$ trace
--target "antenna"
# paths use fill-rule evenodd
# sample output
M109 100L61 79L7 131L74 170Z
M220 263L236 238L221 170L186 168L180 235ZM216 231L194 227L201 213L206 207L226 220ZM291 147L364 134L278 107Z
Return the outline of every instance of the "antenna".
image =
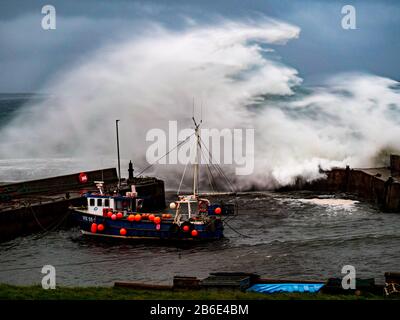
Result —
M203 111L202 113L203 107L203 100L201 100L201 115L200 119L202 123L203 115Z
M121 174L120 161L120 157L119 140L119 129L118 125L120 120L116 120L116 132L117 146L117 150L118 168L118 190L120 189L121 183Z
M195 114L195 102L194 97L193 95L192 102L192 120L194 118Z

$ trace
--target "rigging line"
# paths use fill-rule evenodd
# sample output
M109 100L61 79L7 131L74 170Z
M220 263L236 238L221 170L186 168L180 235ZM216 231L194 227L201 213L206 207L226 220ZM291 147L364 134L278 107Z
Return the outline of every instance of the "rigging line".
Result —
M211 171L208 163L206 163L206 169L207 175L209 182L211 188L213 192L215 192L216 188L213 183L214 179L214 178ZM201 149L201 152L204 157L205 155L205 153L203 149Z
M190 161L188 161L185 166L183 174L181 178L181 179L177 193L178 196L180 193L181 188L183 181L183 180L185 176L188 165Z
M220 172L216 169L218 168L215 168L215 164L213 164L212 160L212 156L210 150L209 152L208 150L204 144L204 143L202 140L201 142L207 150L208 152L208 155L210 159L209 158L211 165L212 166L214 167L218 174ZM207 164L207 166L211 173L211 170L209 164Z
M207 162L206 165L206 169L207 175L209 182L211 188L214 193L216 191L216 187L213 182L214 180L214 178L209 166ZM202 149L202 154L204 154L203 151Z
M229 179L225 174L219 165L213 162L212 154L211 153L203 141L201 140L202 145L203 143L204 148L206 148L209 154L211 161L211 163L219 174L221 174L229 185L230 185L232 193L233 192L235 192L235 188L234 186Z
M228 183L230 185L231 191L233 191L235 195L235 212L237 216L238 214L238 205L237 196L237 192L235 187L230 180L219 166L215 164L214 166L219 173L222 174L222 175ZM205 144L201 138L200 136L200 143L202 143L205 149L207 149L208 152L210 157L211 163L213 166L212 156L211 152L210 152Z
M186 139L177 144L174 148L170 150L165 154L156 160L156 161L145 168L140 172L135 176L137 177L141 175L141 174L150 168L159 161L165 157L174 150L178 148L181 145L186 142L187 142L187 140L195 134L195 132L190 135L191 136L186 137Z
M236 192L235 188L231 181L229 179L225 174L221 168L218 164L213 163L212 156L211 152L209 150L201 138L200 139L200 140L204 147L208 152L210 157L211 163L217 171L220 175L221 174L229 185L231 189L232 192Z

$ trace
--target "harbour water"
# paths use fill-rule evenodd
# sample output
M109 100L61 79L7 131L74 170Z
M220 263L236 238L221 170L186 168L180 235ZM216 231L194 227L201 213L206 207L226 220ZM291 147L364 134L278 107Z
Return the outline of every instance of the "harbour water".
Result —
M223 271L237 271L254 272L268 277L302 279L323 279L340 276L343 265L354 265L358 277L367 278L372 277L382 284L384 271L398 271L399 263L400 234L398 230L400 215L380 212L370 205L344 195L330 195L305 192L276 193L271 192L241 193L237 199L225 195L224 200L238 203L239 215L227 221L225 232L226 240L191 246L179 246L161 243L125 242L104 242L82 236L78 229L57 230L20 238L0 244L0 283L21 284L40 284L42 277L41 270L44 265L53 265L56 269L57 284L71 286L112 285L114 281L133 281L155 283L170 283L174 275L206 277L210 272Z

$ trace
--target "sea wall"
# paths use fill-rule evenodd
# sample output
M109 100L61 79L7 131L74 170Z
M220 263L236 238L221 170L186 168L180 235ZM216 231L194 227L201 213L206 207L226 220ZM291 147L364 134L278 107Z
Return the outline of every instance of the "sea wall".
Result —
M336 168L326 172L326 178L309 183L302 184L301 188L315 191L334 192L344 192L353 194L376 205L382 210L388 212L400 212L400 182L396 178L392 176L393 172L392 168L351 169L350 169L348 166L346 169L340 168Z
M11 208L0 211L0 241L4 241L9 240L18 236L31 234L36 232L45 233L56 229L62 227L70 226L72 223L69 213L68 208L71 205L78 205L82 202L82 198L76 198L74 199L60 199L37 203L35 204L23 203L18 207Z
M27 195L57 193L72 190L81 189L87 186L95 187L94 181L103 181L107 183L117 182L118 178L117 173L115 168L108 168L106 169L84 172L87 179L85 182L80 181L79 177L80 173L47 178L35 180L2 185L0 187L0 200L7 198L18 198Z

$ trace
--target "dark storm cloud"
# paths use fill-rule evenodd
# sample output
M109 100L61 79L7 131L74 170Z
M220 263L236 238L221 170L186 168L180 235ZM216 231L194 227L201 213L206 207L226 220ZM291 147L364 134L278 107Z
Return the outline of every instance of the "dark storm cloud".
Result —
M307 82L317 79L322 75L343 71L366 71L398 79L400 67L397 60L400 50L398 35L400 28L400 21L396 20L400 13L400 5L393 1L351 1L357 10L357 30L343 30L340 23L342 6L348 2L340 1L292 1L252 0L244 2L239 0L201 1L174 0L166 1L91 0L73 1L42 1L2 0L0 6L0 92L38 91L56 73L85 58L93 50L105 43L112 41L117 44L122 37L133 37L149 21L159 22L172 28L180 28L188 18L192 18L199 23L217 20L219 16L235 19L256 18L261 15L272 16L296 25L302 29L300 38L279 49L279 54L285 62L298 69ZM46 4L53 4L57 10L57 31L45 31L41 29L41 7Z

